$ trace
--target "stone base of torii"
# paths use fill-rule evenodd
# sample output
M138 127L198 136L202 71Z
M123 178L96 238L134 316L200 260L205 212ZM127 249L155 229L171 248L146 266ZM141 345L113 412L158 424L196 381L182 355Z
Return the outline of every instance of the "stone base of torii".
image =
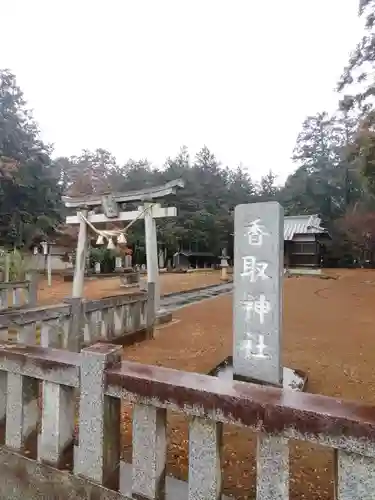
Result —
M72 298L82 298L83 293L85 270L88 248L88 229L87 224L80 214L95 227L111 222L129 222L139 219L144 219L147 268L147 278L150 309L149 314L161 321L165 320L166 316L160 308L160 287L158 263L158 256L156 226L155 218L173 217L177 216L177 209L173 207L162 207L157 201L175 193L184 186L183 180L179 179L156 187L121 193L113 193L102 195L92 195L76 197L64 196L63 201L66 207L77 211L76 215L66 216L66 224L70 225L75 224L79 225L79 230L72 294ZM129 211L123 210L128 202L132 204L140 203L139 209Z

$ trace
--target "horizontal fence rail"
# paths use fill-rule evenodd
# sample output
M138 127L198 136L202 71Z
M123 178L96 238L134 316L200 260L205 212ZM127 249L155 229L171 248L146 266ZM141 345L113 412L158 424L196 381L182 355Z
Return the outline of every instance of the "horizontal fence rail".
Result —
M218 379L214 377L131 362L121 362L122 349L115 345L99 343L83 349L79 354L57 349L2 343L0 347L0 410L5 423L5 448L21 454L29 435L37 433L37 462L59 468L68 447L74 450L74 465L69 481L72 486L76 477L83 478L88 484L119 489L120 479L120 417L121 401L131 402L133 409L132 476L131 494L135 498L164 499L166 479L165 474L167 448L166 429L166 414L169 409L189 417L189 469L188 500L219 500L222 491L221 462L222 424L233 424L251 429L257 433L257 500L287 500L289 496L289 439L297 439L335 448L336 476L336 499L341 500L371 500L375 490L375 407L322 396ZM77 405L75 399L79 388L78 440L73 442Z
M0 282L0 313L4 311L18 309L24 307L32 307L36 305L37 301L37 294L38 280L35 273L27 273L25 281Z
M145 330L147 326L147 295L139 293L109 297L97 300L67 299L65 303L50 306L36 307L19 310L9 309L0 313L0 341L11 341L32 345L37 344L47 347L63 348L73 350L78 350L78 346L88 345L98 341L115 341L133 333Z

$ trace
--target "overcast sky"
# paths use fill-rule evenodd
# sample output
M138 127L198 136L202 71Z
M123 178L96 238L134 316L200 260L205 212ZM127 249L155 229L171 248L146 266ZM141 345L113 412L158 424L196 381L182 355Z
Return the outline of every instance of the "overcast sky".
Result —
M146 157L156 165L163 163L166 157L175 155L184 143L193 155L206 143L222 163L234 167L242 162L256 179L271 168L284 179L294 168L290 158L302 121L308 115L324 109L334 110L338 99L333 89L351 51L359 39L362 30L356 16L359 0L108 0L1 0L1 35L0 68L9 68L15 73L47 141L54 143L57 155L78 154L82 148L107 148L121 161Z

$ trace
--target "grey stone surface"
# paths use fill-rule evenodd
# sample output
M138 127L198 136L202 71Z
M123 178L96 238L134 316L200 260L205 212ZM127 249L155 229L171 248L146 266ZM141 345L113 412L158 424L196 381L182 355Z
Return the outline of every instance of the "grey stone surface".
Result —
M106 367L121 360L122 348L109 345L98 344L81 350L81 381L79 431L79 444L75 454L74 463L74 472L101 484L105 484L119 465L119 445L118 432L120 424L120 400L106 396L104 392L104 371Z
M124 331L124 324L125 306L121 305L123 306L116 307L114 311L113 322L114 320L114 326L113 324L114 330L114 336L118 336L122 334Z
M129 498L82 478L75 476L64 471L59 471L49 466L34 461L5 449L0 449L0 500L119 500L131 500Z
M256 500L288 500L289 496L289 453L288 440L282 437L259 433L257 437L257 475Z
M161 309L170 312L172 312L181 308L194 304L203 300L213 299L219 295L231 293L233 290L233 283L226 283L224 284L212 285L181 292L165 294L161 299Z
M39 418L38 399L39 390L39 385L37 380L14 373L8 373L7 380L6 421L6 433L5 442L8 447L18 451L22 450L26 439L32 432L36 430Z
M76 352L80 352L81 348L83 344L84 336L84 309L83 300L79 297L75 297L70 300L71 308L69 330L66 348L71 351Z
M92 344L101 339L110 340L121 336L125 333L131 333L141 330L146 327L146 312L147 296L138 294L133 295L113 296L98 300L83 301L79 298L66 299L66 304L17 310L9 310L0 315L0 339L33 345L36 343L36 329L41 328L41 342L44 347L62 348L77 352L84 341L85 345ZM126 307L126 311L118 312ZM122 318L122 325L118 322ZM115 325L115 313L117 316Z
M27 291L27 302L29 306L35 306L37 303L38 278L38 274L35 272L31 270L27 272L25 277L28 282L29 280L29 285Z
M27 378L44 380L72 387L79 387L79 358L78 352L73 360L75 362L71 365L72 358L61 356L67 351L61 351L55 350L55 352L51 357L52 364L44 366L40 362L44 359L36 354L34 358L33 353L19 359L14 359L3 355L0 360L0 369L15 375L23 376ZM60 356L60 362L65 359L69 363L64 366L64 360L62 366L59 362L55 363ZM10 391L14 389L8 387L8 396ZM12 378L8 376L8 385ZM17 346L17 344L10 344L10 350L13 345Z
M336 452L337 465L336 469L337 473L336 482L336 496L337 500L373 500L375 497L375 461L373 459L352 453L348 453L338 449Z
M155 500L164 500L165 492L165 473L167 448L166 433L166 410L140 404L134 404L133 411L132 470L132 493L147 498Z
M156 317L155 306L154 299L155 301L155 284L153 283L148 283L148 292L147 313L147 328L150 336L153 336L153 330L155 322Z
M118 204L112 195L113 194L108 194L110 195L103 195L102 198L102 205L104 214L109 218L113 218L119 215L119 206Z
M165 500L189 500L189 489L188 482L186 481L179 480L171 476L166 476L166 491ZM132 465L121 460L120 465L120 490L126 498L131 497L132 475ZM222 494L221 500L229 500L233 498Z
M7 386L7 373L3 371L0 371L0 423L4 419L6 414Z
M233 362L234 374L257 381L281 385L283 374L280 359L280 352L282 321L283 233L283 208L276 202L265 202L237 206L235 210L234 286L234 331Z
M73 442L74 428L75 408L74 389L62 385L49 382L43 382L43 397L42 418L41 433L38 445L38 459L55 466L59 466L64 450Z
M70 318L65 316L60 318L46 321L43 321L41 325L41 336L40 338L41 346L55 348L59 349L63 348L68 344L68 340L70 325Z
M222 484L221 471L222 425L214 421L198 417L193 417L190 422L189 429L189 500L219 500L221 497Z
M299 392L304 390L306 385L307 379L307 375L300 371L297 371L287 367L283 367L283 388ZM215 376L223 380L233 381L233 368L232 364L227 364L219 366L215 371L209 374Z
M23 343L29 345L35 345L36 343L36 323L33 323L22 326L18 326L17 331L16 337L18 343Z

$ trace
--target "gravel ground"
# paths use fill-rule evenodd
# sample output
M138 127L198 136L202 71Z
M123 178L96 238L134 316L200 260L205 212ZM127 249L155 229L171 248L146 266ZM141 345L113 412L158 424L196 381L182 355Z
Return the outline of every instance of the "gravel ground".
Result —
M167 293L183 291L214 284L220 283L220 271L203 272L178 274L161 274L161 293ZM65 298L71 296L72 282L64 282L61 277L53 277L52 287L48 287L47 280L40 280L38 291L38 303L42 305L48 305L61 302ZM95 299L102 298L108 296L125 294L124 290L135 290L120 288L120 278L103 278L101 279L93 279L85 281L84 294L84 298Z
M285 365L307 371L309 378L307 391L341 398L359 400L372 404L375 400L375 353L374 349L375 295L375 270L340 270L335 272L337 279L321 279L313 277L290 278L285 280L284 293L284 324L283 357ZM231 353L232 333L232 304L230 295L202 302L182 309L174 313L175 322L159 327L157 339L126 348L123 358L182 370L206 373ZM290 479L291 499L333 500L333 451L299 442L292 442L290 446L291 456L291 474ZM252 433L226 426L224 430L224 491L241 499L253 499L255 490L255 441ZM187 479L187 424L183 416L170 413L168 425L168 472L179 478ZM123 455L128 462L131 456L131 410L124 406L123 417Z

